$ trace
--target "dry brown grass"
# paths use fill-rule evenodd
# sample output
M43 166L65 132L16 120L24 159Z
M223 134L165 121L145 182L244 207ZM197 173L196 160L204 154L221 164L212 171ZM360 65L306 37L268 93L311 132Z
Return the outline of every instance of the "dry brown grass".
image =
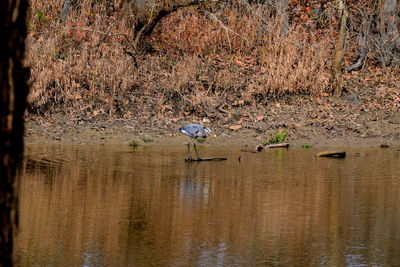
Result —
M323 38L319 40L311 33L307 33L301 28L293 28L292 31L284 36L280 36L278 31L270 31L264 38L265 42L259 51L259 60L261 67L261 72L256 82L260 87L256 92L269 95L280 95L288 93L303 93L316 95L320 95L325 91L329 90L330 75L329 71L331 62L330 57L332 46L328 38Z
M195 113L201 116L215 116L216 111L238 106L266 103L267 98L290 94L306 94L319 95L329 89L329 78L331 43L330 36L315 36L305 27L293 27L287 35L280 35L276 21L270 19L268 25L252 12L242 9L226 8L217 13L189 8L181 10L164 19L147 41L157 53L142 53L137 56L138 67L124 51L131 48L125 37L132 38L135 15L128 7L122 7L119 1L98 2L82 1L72 12L66 25L59 23L60 0L45 1L32 1L28 45L27 63L32 69L32 89L29 97L30 111L39 114L57 112L74 115L94 117L98 116L113 117L158 116Z
M125 16L116 24L115 19L118 15L108 16L102 11L105 7L91 6L90 1L82 1L80 9L73 9L67 25L62 25L58 20L58 13L53 12L61 9L60 1L36 2L32 0L31 29L27 44L28 48L27 63L31 67L32 79L32 86L31 93L28 99L32 110L45 111L54 108L61 108L66 112L71 112L70 107L76 107L79 112L89 109L97 114L106 112L111 115L115 99L124 94L135 82L137 73L130 58L124 53L123 49L126 45L122 36L107 36L108 30L119 33L129 35L132 31L130 27L129 16ZM38 16L38 10L45 15ZM93 110L96 106L99 110Z

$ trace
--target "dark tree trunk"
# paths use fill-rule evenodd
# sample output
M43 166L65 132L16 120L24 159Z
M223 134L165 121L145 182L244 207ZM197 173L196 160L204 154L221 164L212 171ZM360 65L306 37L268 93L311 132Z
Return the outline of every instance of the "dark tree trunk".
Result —
M2 32L0 40L0 149L0 266L12 266L13 241L18 223L18 204L16 188L16 176L17 170L22 158L23 148L23 133L24 129L23 118L25 107L26 98L28 90L27 83L27 69L24 69L23 63L25 48L26 30L26 14L28 6L28 0L0 0L0 28Z

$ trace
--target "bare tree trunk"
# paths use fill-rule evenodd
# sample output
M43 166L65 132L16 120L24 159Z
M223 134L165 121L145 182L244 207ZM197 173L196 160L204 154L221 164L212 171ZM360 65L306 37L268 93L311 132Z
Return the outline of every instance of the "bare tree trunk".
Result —
M0 143L0 266L12 266L13 239L15 235L18 224L18 204L16 188L16 173L22 158L23 148L23 133L24 129L23 118L25 108L26 96L28 91L27 82L27 69L24 69L23 62L25 49L26 29L26 14L28 6L28 0L2 0L0 3L0 27L2 30L2 35L0 39Z
M386 56L382 60L384 64L389 63L390 65L390 61L394 60L392 57L392 52L396 49L400 49L400 34L399 29L400 25L400 20L398 16L399 11L398 0L381 0L380 5L378 28L380 35L384 51ZM398 57L396 61L400 61ZM399 62L396 63L399 64Z
M71 4L71 0L64 0L62 9L60 13L61 20L62 24L66 24L66 22L67 22L70 11Z
M340 97L342 92L342 76L341 76L345 45L346 31L346 26L348 13L347 12L344 0L338 0L338 7L339 27L338 38L336 42L334 59L332 71L334 88L334 94L336 97Z
M278 15L280 22L280 27L281 35L286 35L287 32L289 28L289 19L287 10L288 4L288 0L276 0L277 17Z
M360 9L360 15L362 18L362 23L357 37L359 45L359 52L357 60L353 63L346 67L345 68L346 71L349 72L360 69L364 66L369 50L368 43L368 39L372 38L371 37L371 28L372 16L367 14L366 12Z
M400 38L398 30L397 21L398 23L397 14L397 0L383 0L379 21L379 29L381 36L385 42L395 41L396 42L400 42Z

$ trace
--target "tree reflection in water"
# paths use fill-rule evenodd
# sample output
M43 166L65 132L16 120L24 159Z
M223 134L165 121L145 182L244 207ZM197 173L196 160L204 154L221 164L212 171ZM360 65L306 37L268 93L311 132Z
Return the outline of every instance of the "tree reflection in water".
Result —
M242 161L184 163L185 151L179 147L143 148L131 151L124 147L102 146L31 146L21 179L20 197L21 201L21 227L16 250L21 265L110 266L205 266L294 265L298 266L395 265L399 256L397 245L400 241L400 206L399 155L395 150L364 149L347 150L349 156L344 160L318 159L314 157L315 151L295 149L268 151L257 154L242 155ZM237 158L237 148L225 149L228 158ZM210 156L220 155L219 148L209 147Z

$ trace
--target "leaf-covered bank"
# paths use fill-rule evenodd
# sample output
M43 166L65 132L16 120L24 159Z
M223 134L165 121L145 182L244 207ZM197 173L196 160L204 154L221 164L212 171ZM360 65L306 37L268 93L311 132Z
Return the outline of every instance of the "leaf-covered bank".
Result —
M348 1L341 11L346 13L344 47L338 46L340 15L335 1L130 1L55 1L31 1L29 24L27 64L31 66L31 90L27 115L29 120L40 125L52 124L57 129L56 125L113 125L122 121L128 131L139 132L164 131L185 122L201 122L228 134L250 131L252 136L283 129L296 138L347 136L380 136L391 138L398 138L399 88L400 83L398 31L399 23L397 16L399 5L390 5L389 0L373 1ZM341 54L339 72L333 75L333 58ZM332 97L336 85L340 87L341 97Z

